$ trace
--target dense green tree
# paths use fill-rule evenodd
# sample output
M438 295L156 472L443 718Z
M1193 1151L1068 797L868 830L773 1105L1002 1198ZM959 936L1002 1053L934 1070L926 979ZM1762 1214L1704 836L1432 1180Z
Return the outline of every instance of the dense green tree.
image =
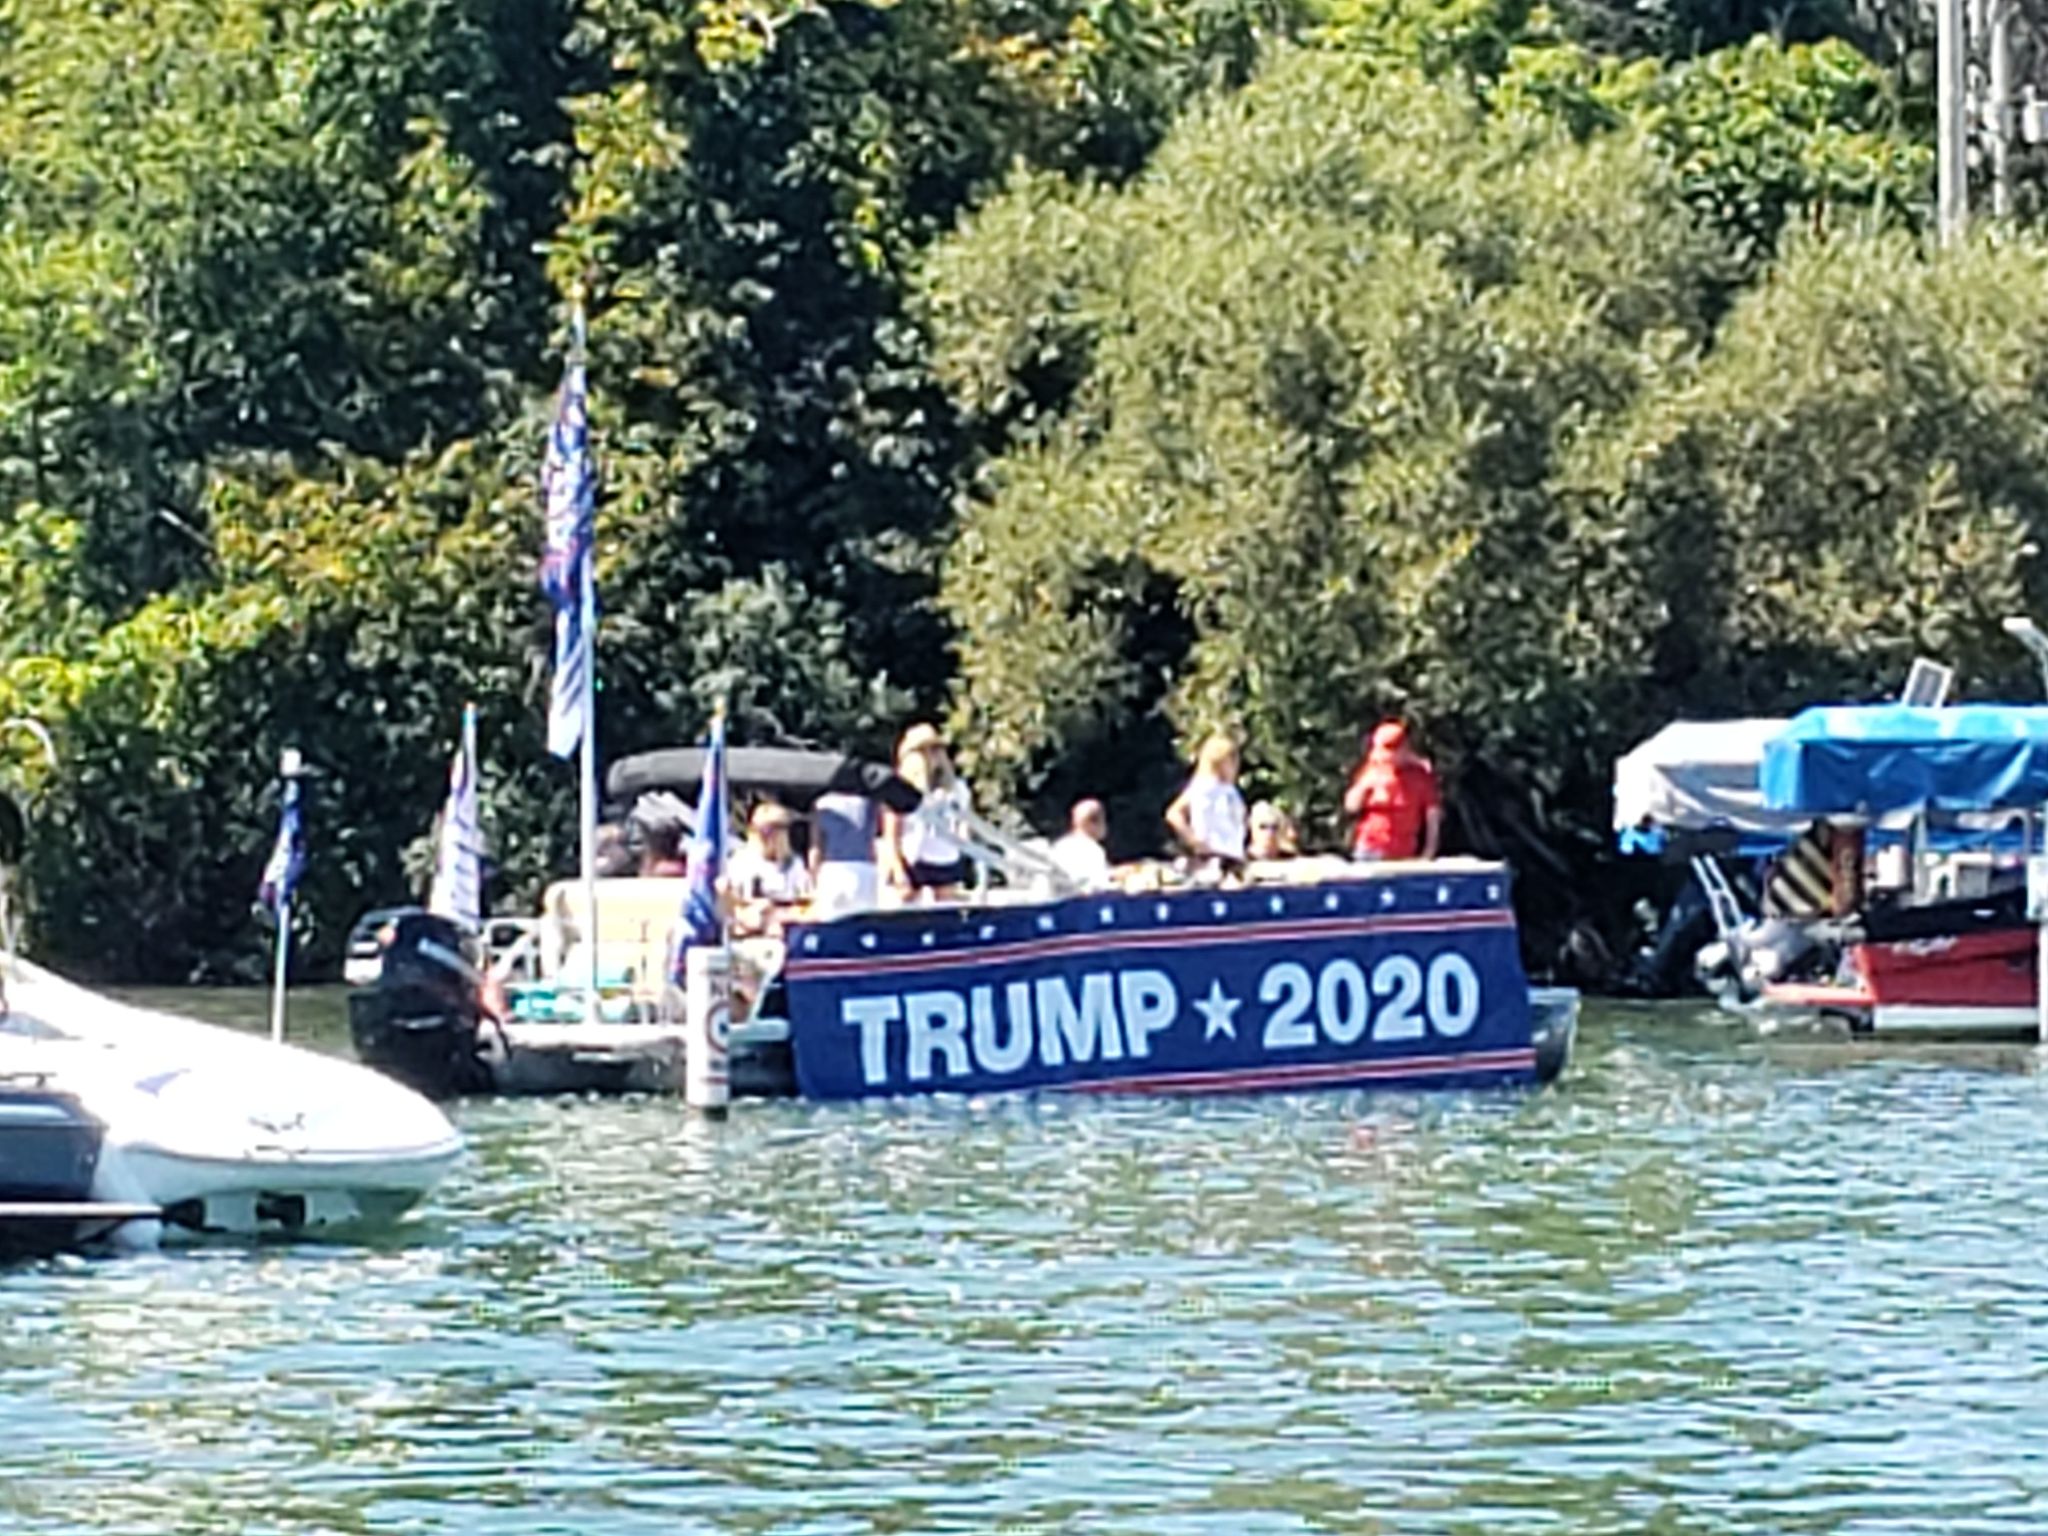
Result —
M1090 739L1117 739L1163 706L1187 734L1227 721L1249 732L1255 775L1326 816L1361 727L1389 707L1426 706L1444 746L1535 767L1549 742L1585 725L1583 678L1609 647L1596 594L1583 599L1553 551L1570 530L1547 482L1553 461L1632 403L1706 337L1705 297L1718 260L1654 155L1638 138L1579 141L1547 114L1490 114L1461 90L1335 56L1303 54L1280 60L1254 87L1188 121L1133 190L1104 198L1028 184L980 216L934 268L931 314L947 376L981 409L1015 410L1050 353L1079 360L1066 407L989 470L986 499L968 513L949 568L948 603L963 634L962 693L982 774L1028 792ZM1149 604L1184 617L1186 653L1133 666L1133 626L1171 635Z
M772 568L788 589L813 592L843 615L855 653L914 696L934 700L949 678L944 631L929 601L960 448L950 406L924 367L922 341L903 316L904 276L920 250L1016 159L1074 178L1122 177L1141 163L1189 93L1238 80L1249 68L1262 13L1257 4L1198 6L1054 0L1019 7L961 0L706 10L694 25L677 25L670 4L607 0L590 8L614 62L609 80L575 107L582 169L555 258L565 288L589 279L603 376L630 383L620 412L634 427L614 440L615 465L636 496L671 512L635 529L643 558L711 580L755 581Z
M546 635L533 581L535 456L569 297L588 302L603 496L604 745L612 753L698 730L715 697L729 700L741 736L881 742L914 696L935 697L947 678L945 635L929 604L957 437L900 299L915 254L1014 159L1113 180L1139 165L1185 96L1245 74L1266 14L1253 5L908 3L676 8L627 0L162 0L149 22L81 0L0 0L0 570L0 708L33 710L56 726L64 762L37 822L41 941L70 960L173 974L255 958L245 899L268 837L270 764L288 741L319 765L305 923L324 954L353 910L402 889L402 852L431 814L459 703L480 701L505 900L519 903L565 851L571 779L539 755Z
M83 0L10 1L0 12L9 80L0 105L0 507L50 507L73 526L71 585L110 616L207 569L202 500L210 460L237 451L319 454L331 447L388 457L479 429L513 374L533 371L543 339L531 326L545 283L537 250L560 186L540 152L565 132L556 102L565 81L546 43L561 7L546 0L486 6L471 0L383 0L375 6L266 0L164 0L147 17Z
M1931 262L1901 238L1799 241L1779 270L1735 307L1712 352L1685 384L1646 401L1632 422L1575 468L1573 494L1601 511L1613 571L1646 607L1637 627L1648 646L1623 667L1635 698L1627 722L1639 728L1682 706L1701 712L1792 709L1820 697L1881 697L1895 691L1917 653L1952 661L1972 686L2027 697L2034 685L2025 656L2000 633L1999 620L2048 600L2036 550L2048 517L2048 432L2038 417L2048 336L2048 249L2034 241L1978 244Z
M1402 76L1369 59L1294 55L1234 99L1189 118L1134 187L1087 194L1026 177L933 260L926 305L954 394L1008 446L986 466L949 561L946 598L961 634L960 710L990 786L1052 805L1077 789L1075 763L1124 796L1125 821L1152 827L1168 774L1157 752L1221 724L1246 733L1253 787L1304 807L1324 838L1360 729L1387 709L1412 713L1452 776L1458 838L1521 859L1544 894L1537 925L1571 915L1605 842L1603 784L1614 753L1678 712L1742 712L1886 692L1918 651L1947 656L1983 686L2013 681L2017 663L1994 620L2031 599L2048 445L2037 425L2041 247L2021 240L1930 262L1904 237L1849 230L1806 236L1723 316L1730 277L1755 259L1718 220L1696 221L1696 188L1648 123L1581 136L1547 105Z

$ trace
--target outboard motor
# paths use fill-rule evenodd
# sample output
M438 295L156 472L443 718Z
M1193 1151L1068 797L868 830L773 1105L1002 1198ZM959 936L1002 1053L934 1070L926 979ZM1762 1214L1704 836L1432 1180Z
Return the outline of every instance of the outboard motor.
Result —
M390 914L374 933L374 972L365 964L361 983L349 995L350 1029L357 1055L365 1063L430 1096L442 1098L488 1091L494 1086L486 1055L489 1051L477 941L451 919L419 909L401 909Z
M1755 1001L1769 985L1788 980L1819 955L1822 947L1807 926L1777 917L1768 917L1745 922L1741 927L1701 948L1697 960L1697 973L1703 987L1725 1005L1735 1006Z

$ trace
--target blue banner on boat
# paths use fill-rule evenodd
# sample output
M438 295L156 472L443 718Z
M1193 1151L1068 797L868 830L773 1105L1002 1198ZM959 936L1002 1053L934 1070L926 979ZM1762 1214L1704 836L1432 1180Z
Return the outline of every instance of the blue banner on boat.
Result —
M1505 869L1488 866L1451 872L1389 873L1302 886L1084 897L1020 907L905 909L792 928L785 972L797 1083L804 1096L832 1100L927 1092L984 1093L1053 1087L1100 1091L1233 1092L1398 1083L1469 1085L1534 1079L1529 993L1519 954Z

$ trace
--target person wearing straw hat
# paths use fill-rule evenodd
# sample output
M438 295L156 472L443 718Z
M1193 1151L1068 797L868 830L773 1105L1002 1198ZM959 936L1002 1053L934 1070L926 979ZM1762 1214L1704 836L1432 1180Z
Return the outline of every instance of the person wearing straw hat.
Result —
M910 727L899 742L896 757L896 772L924 796L924 809L909 816L885 811L882 846L883 873L904 897L943 900L955 898L966 877L965 853L931 813L953 808L971 810L971 794L954 769L942 737L934 725L921 722Z
M726 887L735 903L734 931L755 934L773 928L776 909L803 901L812 894L811 872L792 848L791 830L795 819L790 809L767 799L750 814L746 841L733 855L726 868Z

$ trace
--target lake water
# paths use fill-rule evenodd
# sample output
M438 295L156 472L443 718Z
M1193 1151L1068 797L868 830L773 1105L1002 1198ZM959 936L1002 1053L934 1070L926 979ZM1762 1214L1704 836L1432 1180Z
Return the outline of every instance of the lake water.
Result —
M742 1106L723 1124L696 1123L671 1101L472 1103L456 1112L472 1144L466 1163L414 1220L368 1246L293 1245L53 1262L0 1273L0 1531L117 1533L993 1533L2028 1532L2048 1530L2048 1094L2033 1051L1894 1051L1759 1034L1692 1010L1590 1008L1570 1076L1552 1091L1481 1096L1346 1095L1197 1103L1094 1098L889 1107ZM340 1048L334 997L296 999L293 1029ZM185 1004L255 1023L261 999L184 994Z

